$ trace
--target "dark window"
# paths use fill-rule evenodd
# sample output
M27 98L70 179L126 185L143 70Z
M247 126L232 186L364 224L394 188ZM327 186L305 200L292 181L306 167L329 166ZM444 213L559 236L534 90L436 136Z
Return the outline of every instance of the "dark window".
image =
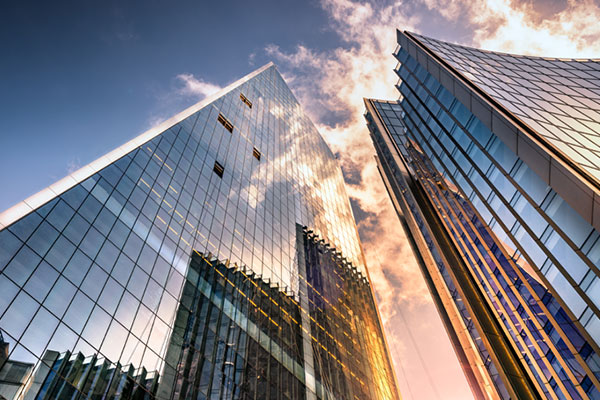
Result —
M240 94L240 99L250 108L252 108L252 104L241 92Z
M223 176L224 168L219 162L215 161L213 169L213 170L221 179Z
M219 114L218 119L218 120L229 132L233 132L233 125L221 114Z
M256 159L260 161L261 157L261 155L260 151L256 148L254 146L253 151L253 155Z

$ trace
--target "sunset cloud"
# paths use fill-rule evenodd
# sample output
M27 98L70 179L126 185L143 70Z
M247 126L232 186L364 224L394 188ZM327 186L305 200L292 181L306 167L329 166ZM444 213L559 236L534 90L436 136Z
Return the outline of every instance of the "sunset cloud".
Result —
M520 2L505 0L472 1L468 19L474 26L473 44L486 49L523 54L567 58L576 58L580 57L597 58L600 54L600 6L590 0L570 0L547 5L552 2L541 2L535 3L530 1ZM548 13L547 8L551 8L555 12Z
M442 28L429 25L431 12L438 13L449 24L458 24L472 33L463 44L499 51L562 57L598 57L600 53L600 8L593 1L549 0L543 2L499 0L424 0L389 4L354 2L350 0L322 0L321 5L330 18L330 29L339 34L345 45L323 53L299 44L293 52L284 52L274 43L264 49L278 63L286 79L334 152L338 155L347 183L347 190L357 210L358 229L362 240L370 274L394 357L403 394L416 398L440 398L430 374L435 375L440 387L458 387L454 393L444 393L444 398L465 398L469 396L468 388L452 382L456 375L444 374L444 368L456 362L452 353L443 351L438 342L447 341L398 220L379 175L374 158L375 153L362 115L364 111L363 97L396 99L398 94L394 87L398 77L392 72L395 62L391 55L395 46L395 29L408 30L452 42L460 39L443 37L435 31Z

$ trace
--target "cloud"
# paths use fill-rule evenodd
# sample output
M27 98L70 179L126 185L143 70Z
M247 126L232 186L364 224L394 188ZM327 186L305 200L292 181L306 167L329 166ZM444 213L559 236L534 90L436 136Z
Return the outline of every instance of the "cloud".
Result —
M596 4L589 0L569 0L562 10L552 15L545 15L541 9L535 6L530 2L525 2L519 5L506 0L486 1L482 12L472 20L481 27L475 31L474 41L481 47L523 54L559 57L597 57L600 53L600 7ZM487 22L492 18L503 21L499 27L490 31Z
M82 166L81 162L78 156L70 160L67 164L67 174L69 175L80 169Z
M573 58L583 57L590 58L598 57L600 53L600 5L592 0L547 0L543 1L489 0L422 0L429 10L446 10L440 12L448 21L457 22L461 21L468 25L472 33L472 42L467 44L491 50L550 57Z
M321 3L330 16L331 28L338 32L348 45L325 52L319 52L299 44L293 52L283 52L275 43L266 47L265 51L281 65L287 81L331 148L338 157L348 181L347 189L350 196L360 208L361 214L366 216L358 224L370 273L378 296L383 318L388 318L392 313L391 309L402 299L409 303L429 302L429 298L420 277L400 224L381 181L374 158L374 152L363 117L364 105L362 100L364 96L392 99L398 97L395 88L394 61L391 55L395 45L395 29L384 28L399 24L409 27L415 23L411 20L404 18L401 13L402 4L394 4L379 9L367 4L359 4L345 0L327 1ZM387 266L384 271L379 265Z
M155 89L157 102L157 106L146 120L146 129L154 128L174 115L208 96L217 92L223 88L220 85L209 82L190 73L182 73L175 76L168 88Z
M168 119L168 118L165 117L161 115L151 115L148 119L146 124L148 129L150 129L158 126Z
M185 73L176 76L176 78L179 83L183 83L183 86L178 89L178 93L183 95L197 97L201 99L217 92L222 89L220 86L209 82L207 82L200 78L196 78L193 74Z

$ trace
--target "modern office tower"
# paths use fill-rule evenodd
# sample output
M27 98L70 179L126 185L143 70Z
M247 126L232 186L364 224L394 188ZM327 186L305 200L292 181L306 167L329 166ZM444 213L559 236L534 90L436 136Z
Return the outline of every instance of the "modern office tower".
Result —
M397 64L399 101L365 100L367 121L376 150L379 168L476 399L600 399L600 121L600 61L570 60L511 55L469 48L398 31Z
M273 65L270 63L0 215L0 396L9 399L103 398L120 399L399 399L396 383L340 169L334 157Z

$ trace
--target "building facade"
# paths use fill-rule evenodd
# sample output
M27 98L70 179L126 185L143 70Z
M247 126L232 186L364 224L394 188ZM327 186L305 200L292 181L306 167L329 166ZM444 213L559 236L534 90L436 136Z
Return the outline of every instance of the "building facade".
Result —
M129 399L399 399L395 379L341 173L334 157L273 65L270 63L0 215L0 399L104 398Z
M396 51L399 101L365 100L367 124L376 150L379 169L476 399L600 399L600 173L600 62L596 60L564 60L496 53L450 44L406 32L397 31L398 45Z

